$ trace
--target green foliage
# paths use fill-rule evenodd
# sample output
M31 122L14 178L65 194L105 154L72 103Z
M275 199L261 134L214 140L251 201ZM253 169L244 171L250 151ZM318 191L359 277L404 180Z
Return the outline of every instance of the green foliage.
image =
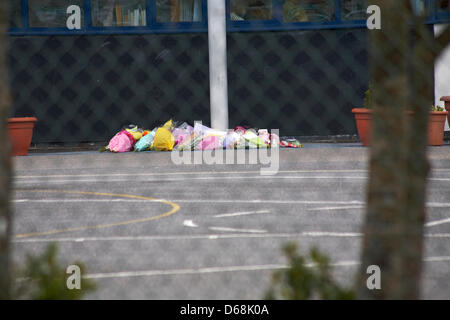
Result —
M435 111L441 112L439 111L444 111L444 108L443 108L438 105L434 106L433 104L430 109L430 111L437 112Z
M57 246L54 244L50 244L42 255L38 256L27 255L24 267L17 272L19 279L17 282L18 284L13 293L13 299L20 299L45 300L73 300L82 298L83 295L95 289L95 285L91 280L82 279L81 284L81 289L68 289L66 284L67 278L71 275L66 273L66 269L58 264L57 259ZM85 267L79 261L72 264L79 266L81 271L81 275L84 274Z
M355 299L355 293L350 289L344 288L335 282L332 276L328 258L316 248L311 249L309 253L309 259L313 264L311 267L306 264L307 259L297 253L297 245L294 243L288 243L282 248L288 260L290 266L286 269L277 271L273 273L270 289L266 292L265 299L273 300L276 299L299 300L314 299L337 300L350 300Z
M371 109L372 107L373 100L372 98L373 86L371 82L368 89L365 93L364 104L364 108Z

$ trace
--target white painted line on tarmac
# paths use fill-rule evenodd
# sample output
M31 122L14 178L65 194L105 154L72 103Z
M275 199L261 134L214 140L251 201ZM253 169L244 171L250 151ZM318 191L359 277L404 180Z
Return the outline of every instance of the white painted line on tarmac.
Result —
M172 199L169 201L184 203L247 203L252 204L256 203L257 204L262 203L285 204L333 204L337 205L342 204L364 204L364 202L356 200L344 201L324 201L302 200L271 200L261 199L243 200L235 199L237 200L231 199L232 200L224 199L178 199L176 200Z
M30 238L13 240L13 242L18 243L54 242L80 242L89 241L93 242L98 241L142 241L165 240L189 240L202 239L206 240L213 239L229 239L252 238L278 238L311 237L359 237L363 234L357 233L319 232L287 233L267 233L251 234L247 233L229 234L216 234L194 235L176 235L154 236L124 236L102 237L69 237L47 238Z
M150 176L173 175L218 175L222 174L226 175L231 174L260 174L260 170L248 171L197 171L181 172L137 173L117 173L95 174L77 174L51 175L24 175L14 176L18 179L33 178L59 178L82 177L107 177L111 176L120 177L124 177L131 176L129 177L142 176ZM279 170L278 173L365 173L369 171L360 169L335 169L327 170L319 169L317 170Z
M102 273L94 273L83 276L84 279L98 279L117 278L140 277L158 276L177 275L202 274L232 272L255 271L276 270L289 268L289 265L275 264L269 264L265 265L235 266L213 267L184 269L160 270L129 271ZM331 267L351 267L360 265L360 261L344 260L333 263L329 263ZM450 261L450 257L446 256L441 257L431 257L423 259L424 262L443 262ZM315 263L304 264L307 267L316 267Z
M177 200L167 200L168 201L176 202L193 203L260 203L290 204L347 204L352 203L359 204L364 202L358 201L316 201L304 200L306 201L298 200L257 200L259 199L251 200L232 200L210 199L179 199ZM91 199L85 198L87 199L15 199L11 202L18 203L50 203L73 202L146 202L150 200L130 199ZM161 202L167 201L160 199L150 201Z
M231 180L248 180L252 179L261 180L315 180L362 180L366 181L369 177L365 176L279 176L273 175L275 176L222 176L200 177L170 178L148 179L144 177L136 177L129 179L85 179L61 180L45 179L21 180L14 181L14 184L18 185L37 184L43 184L41 183L50 184L85 183L116 182L131 182L129 181L137 182L181 182L200 181ZM449 182L450 178L429 178L428 181L442 181Z
M435 234L426 234L425 237L432 238L450 238L450 233L439 233Z
M199 226L192 221L193 220L184 220L183 225L187 227L197 227Z
M88 274L82 277L88 279L117 278L132 277L154 276L171 275L203 274L208 273L230 272L243 271L252 271L271 270L285 268L287 267L285 265L272 264L268 265L239 266L221 267L215 267L192 269L184 269L162 270L133 271L118 272L104 273Z
M83 199L72 199L14 199L10 202L18 204L25 203L86 203L90 202L94 203L117 202L131 203L138 202L162 202L171 201L177 203L241 203L256 204L260 203L275 204L307 204L325 205L327 204L334 205L355 204L347 207L351 209L364 208L364 202L356 200L346 201L321 201L299 200L242 200L200 199L173 199L169 200L163 199L148 200L134 199L91 199L87 198ZM425 205L430 208L450 208L450 203L429 202ZM307 211L331 210L348 209L345 207L339 207L312 208Z
M308 211L319 211L336 210L340 210L357 209L361 209L365 207L363 206L343 206L339 207L327 207L313 208L309 208Z
M258 170L236 171L209 171L169 172L147 173L116 173L94 174L60 174L38 175L21 175L15 176L16 179L39 178L59 178L82 177L124 177L131 176L129 177L142 176L152 176L175 175L215 175L242 174L260 174L259 168ZM279 170L278 173L366 173L369 171L366 169L332 169L328 170L324 169L318 169L316 170ZM437 168L430 171L443 172L450 172L450 169L442 168Z
M330 232L314 231L312 232L306 232L300 233L303 235L301 236L310 237L360 237L364 234L360 233L348 232Z
M49 184L74 183L99 182L124 182L135 181L144 182L164 182L195 181L193 180L202 181L229 180L247 180L251 179L262 180L278 179L291 180L334 180L338 179L357 180L367 180L367 177L355 176L264 176L259 175L255 176L220 176L198 177L170 178L148 179L144 177L135 177L131 179L72 179L56 180L45 178L47 179L20 180L13 182L18 185L27 184L40 184L44 183Z
M439 208L445 208L450 207L450 203L445 203L447 202L442 203L436 202L427 202L426 206L428 207Z
M151 201L152 202L162 202L165 200L157 199L153 200L137 199L89 199L85 198L87 199L15 199L11 201L14 203L75 203L98 202L102 203L107 202L147 202Z
M246 200L208 199L172 199L168 200L164 199L147 200L135 199L92 199L94 198L74 199L69 198L67 199L14 199L10 202L17 203L58 203L71 202L75 203L80 202L84 203L89 202L97 202L101 203L108 202L127 202L131 203L136 202L146 202L150 201L155 202L163 202L168 201L186 203L260 203L283 204L309 204L324 205L328 204L333 205L350 205L348 206L340 206L308 209L308 211L323 210L327 210L352 209L363 208L365 203L362 201L355 200L345 201L324 201L316 200L318 201L308 200L265 200L260 199ZM425 206L432 208L445 208L450 207L450 203L428 202Z
M131 277L144 277L153 276L176 275L201 274L229 272L250 271L259 271L270 270L285 269L289 266L278 264L270 264L266 265L239 266L219 267L212 267L193 269L184 269L162 270L131 271L118 272L104 273L88 274L82 277L88 279L122 278ZM340 262L330 264L330 266L350 266L359 265L360 263L356 261L342 261ZM312 264L305 264L306 267L313 267L316 265L311 263Z
M425 227L430 227L438 225L447 224L445 223L450 223L450 218L446 218L448 219L445 219L429 222L425 224Z
M268 232L266 230L254 229L240 229L236 228L220 227L209 227L209 229L215 231L234 232L253 233L264 233Z
M264 213L268 213L271 211L267 210L259 210L261 211L257 211L239 212L223 214L219 214L212 217L216 218L231 217L246 215L259 214Z
M238 172L231 172L228 174L239 174L239 176L218 176L213 174L210 176L204 176L194 177L190 176L178 178L168 178L162 177L155 179L149 179L144 175L123 175L123 177L130 177L127 179L115 179L117 178L110 179L111 175L88 175L88 177L98 177L93 179L52 179L56 177L48 176L44 176L37 178L31 178L24 176L15 180L14 179L14 184L20 185L25 184L37 184L46 183L50 184L73 183L104 182L127 182L131 181L150 182L167 182L190 181L196 180L201 181L229 180L256 179L256 180L265 179L304 180L368 180L368 175L362 176L322 176L324 175L316 176L282 175L264 176L256 174L253 176L243 176ZM429 181L450 181L450 178L428 178ZM73 178L80 177L78 176L73 176Z
M296 180L294 179L305 180L334 180L338 179L347 180L367 180L368 176L278 176L275 175L271 176L225 176L197 177L175 178L168 178L150 179L135 177L131 179L70 179L60 180L44 179L22 180L14 181L15 184L32 184L49 183L53 184L68 183L105 182L128 182L132 181L147 182L168 182L191 181L195 180L202 181L227 180L257 179L263 179L267 180L274 179ZM450 178L428 178L429 181L450 181Z
M67 242L86 242L109 241L147 241L170 240L207 240L230 239L273 238L317 237L318 238L324 237L349 238L359 238L363 236L363 233L341 232L332 232L312 231L314 232L290 233L257 233L219 234L191 235L176 235L154 236L122 236L100 237L67 237L45 238L29 238L12 240L13 243L28 243ZM438 233L436 234L425 234L425 238L450 238L450 233Z
M440 257L434 257L426 258L422 261L429 262L443 262L450 261L450 256L444 256Z

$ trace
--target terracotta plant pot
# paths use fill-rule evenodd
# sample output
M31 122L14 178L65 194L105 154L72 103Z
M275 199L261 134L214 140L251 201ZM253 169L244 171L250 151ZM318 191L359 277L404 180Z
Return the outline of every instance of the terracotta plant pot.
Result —
M11 143L11 156L27 155L32 139L34 124L37 120L36 118L32 117L23 117L19 118L8 118L8 131Z
M369 146L370 145L370 141L371 119L371 115L372 111L370 109L362 108L355 108L351 110L353 111L352 112L355 116L356 124L358 135L364 147L365 146Z
M435 146L441 146L443 143L444 131L446 118L448 114L448 111L433 111L429 113L428 128L428 145Z
M428 145L433 146L439 146L443 144L444 130L446 118L450 112L447 111L430 111L429 115L428 126ZM357 130L358 134L363 146L370 146L371 115L372 110L364 108L356 108L352 109L353 114L354 112L356 122ZM407 115L411 115L413 114L407 111Z
M449 127L450 125L450 96L445 96L440 98L441 101L444 101L445 105L445 108L448 113L447 116Z

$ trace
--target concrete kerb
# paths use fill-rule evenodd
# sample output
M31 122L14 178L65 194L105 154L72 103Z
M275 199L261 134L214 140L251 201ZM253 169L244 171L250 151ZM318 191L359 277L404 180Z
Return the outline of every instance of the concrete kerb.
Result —
M36 169L55 169L59 168L82 169L98 168L107 169L116 169L120 167L122 163L126 163L128 168L165 167L172 167L171 170L180 167L186 168L186 165L178 166L171 161L171 152L159 152L153 151L137 153L133 152L119 154L107 152L89 151L81 152L42 153L36 154L31 153L27 156L15 157L13 159L15 170L24 171L31 168ZM281 148L279 151L279 162L281 166L297 163L298 164L304 164L318 162L326 163L367 162L370 148L361 147L360 143L347 143L345 144L304 144L305 147L300 149L293 149ZM429 147L429 158L433 161L450 160L450 144L446 144L442 147ZM234 169L245 168L252 166L256 168L262 165L224 165L219 166L226 170L232 168ZM198 164L190 166L198 168ZM200 165L206 167L209 165Z

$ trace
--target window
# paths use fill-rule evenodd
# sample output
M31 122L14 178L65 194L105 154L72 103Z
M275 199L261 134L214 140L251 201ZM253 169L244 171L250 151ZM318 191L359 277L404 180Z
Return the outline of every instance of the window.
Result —
M443 12L450 12L450 0L437 0L438 4L437 3L438 11Z
M208 0L6 0L11 2L10 21L11 33L40 34L63 34L73 32L67 28L67 8L71 5L78 5L81 9L81 23L83 27L80 32L84 34L107 34L162 33L207 32L207 19L204 15ZM221 0L227 4L228 18L227 31L284 30L334 28L364 28L367 17L367 7L373 2L369 0ZM447 23L450 19L450 0L408 0L416 14L425 15L428 23ZM22 7L23 2L28 5L28 14ZM89 13L90 17L85 24L85 13ZM25 20L28 15L28 26L24 26ZM84 8L85 4L91 7Z
M83 0L28 0L29 12L29 21L30 27L64 28L65 28L68 16L67 12L67 8L72 5L77 5L81 8L82 14L82 26L84 23Z
M342 14L342 20L348 21L349 20L363 20L367 19L367 8L369 4L368 4L366 0L342 0L342 8L341 6Z
M202 0L156 0L156 10L157 22L198 22L202 21Z
M146 26L146 0L91 0L92 12L92 25L95 27L110 27L117 26L115 27L130 26Z
M326 21L330 21L334 20L334 0L283 0L283 22L307 22Z
M273 20L273 0L230 0L230 19L234 21L251 20Z
M21 1L19 0L12 0L10 6L10 10L11 14L10 19L10 27L13 28L19 28L22 26L21 19Z
M430 13L425 2L427 1L425 0L411 0L411 3L413 11L416 15L421 16L430 14Z

